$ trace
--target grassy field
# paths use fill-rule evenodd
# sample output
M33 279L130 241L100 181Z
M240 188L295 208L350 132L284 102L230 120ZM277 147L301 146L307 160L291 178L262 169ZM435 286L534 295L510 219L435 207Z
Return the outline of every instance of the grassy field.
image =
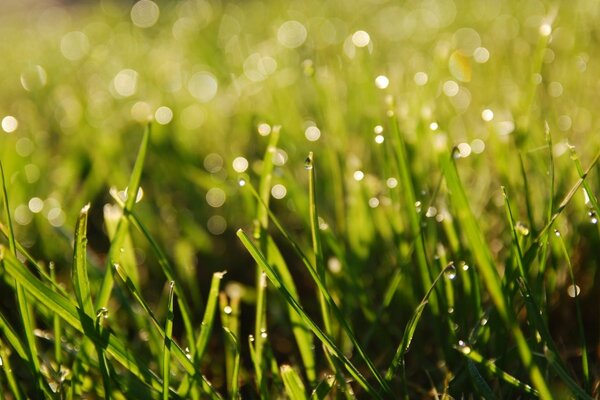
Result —
M464 398L598 398L600 394L600 239L598 225L600 181L600 123L596 117L600 84L600 5L592 0L561 2L524 1L428 0L420 2L366 1L248 1L168 0L60 2L35 0L0 3L0 155L3 191L0 202L0 399L51 398L331 399Z

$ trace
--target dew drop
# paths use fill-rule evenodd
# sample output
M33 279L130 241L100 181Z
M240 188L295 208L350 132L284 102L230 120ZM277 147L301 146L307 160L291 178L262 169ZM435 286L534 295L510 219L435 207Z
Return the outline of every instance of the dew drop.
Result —
M448 313L451 314L455 313L454 312L454 308L453 307L449 307L448 309Z
M482 318L480 321L480 325L483 326L487 325L488 321L488 319L486 318Z
M425 215L429 218L435 217L437 213L437 209L436 208L431 206L430 208L429 206Z
M225 306L223 310L224 313L228 315L231 315L232 313L232 308L229 306Z
M466 355L470 353L471 352L471 348L465 342L461 340L459 340L458 347L459 345L459 350L464 354Z
M463 271L468 271L470 267L465 261L463 261L459 264L461 264L461 267Z
M554 229L554 232L555 236L560 237L561 235L561 234L558 229Z
M421 208L422 204L420 201L416 201L415 204L415 208L417 213L420 213L421 212Z
M588 217L590 218L590 222L595 225L596 224L598 223L598 219L597 215L594 210L592 210L588 212Z
M312 159L309 155L305 160L304 165L305 169L310 170L314 169L313 168L313 164Z
M268 337L268 333L267 333L266 329L262 328L264 329L261 329L261 335L260 333L261 338L266 339Z
M250 342L254 342L255 340L254 335L250 334L249 336L249 340Z
M569 297L573 298L578 297L581 291L579 286L577 285L570 285L567 289L567 293Z
M238 181L238 185L241 187L244 187L246 184L246 180L242 178L241 177Z
M456 267L455 267L453 262L450 262L446 267L444 270L445 277L451 280L453 280L456 276Z

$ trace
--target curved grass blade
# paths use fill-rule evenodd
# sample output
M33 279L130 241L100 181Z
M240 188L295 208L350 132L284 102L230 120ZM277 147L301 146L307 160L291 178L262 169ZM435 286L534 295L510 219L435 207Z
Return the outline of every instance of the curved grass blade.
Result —
M280 374L283 381L285 390L287 394L291 400L307 400L307 398L302 380L295 370L289 365L282 365L280 368Z
M240 398L239 391L239 382L240 360L240 353L241 351L238 339L237 339L235 334L227 327L222 327L226 335L226 345L230 347L234 355L232 369L230 384L228 388L231 400L236 400Z
M104 278L96 300L96 308L98 309L107 305L114 283L114 279L112 273L112 265L119 261L120 249L128 231L128 220L125 218L121 218L118 224L113 238L110 244L110 248L107 256L106 267ZM128 194L123 211L125 215L131 212L135 203L140 184L141 177L144 163L149 143L151 127L149 123L145 129L136 160L132 172L127 190Z
M476 390L481 397L482 398L488 400L495 400L496 398L492 390L485 380L481 375L477 369L474 362L468 358L467 363L467 368Z
M9 357L9 350L5 346L1 339L0 342L0 368L5 374L9 389L16 400L22 400L23 396L17 382L12 370ZM0 387L0 397L4 396L2 392L3 388ZM1 382L0 386L2 386Z
M335 378L332 374L326 377L316 386L311 395L311 400L325 400L331 391L333 387L335 382Z
M467 351L459 346L455 346L455 349L468 359L480 364L487 372L498 377L512 386L526 393L539 398L539 393L533 388L531 386L524 383L515 377L497 367L493 361L484 359L482 355L475 350L471 348Z
M568 268L572 286L575 296L574 295L577 322L579 333L582 356L582 370L585 390L589 393L591 393L591 380L589 368L588 353L585 336L585 331L579 298L578 287L576 284L572 265L565 242L560 234L554 236L558 237Z
M170 284L168 303L168 308L167 317L165 325L165 334L163 356L163 400L168 400L169 396L170 366L170 360L172 339L173 323L174 316L173 311L173 303L174 283L172 280Z
M265 208L268 214L270 219L299 257L316 284L319 290L323 295L330 309L344 331L347 335L359 355L382 388L388 395L392 395L391 390L387 382L376 368L371 360L358 342L348 323L327 289L309 260L296 242L282 225L274 214L270 209ZM262 204L261 200L253 186L248 181L245 186L249 188L256 199ZM241 235L247 236L240 230L238 230L238 238Z
M451 155L447 154L442 156L441 161L448 188L451 193L451 199L455 207L458 219L462 227L476 261L485 284L500 316L511 332L516 342L521 360L528 371L531 379L543 399L551 399L552 395L540 370L535 362L530 348L504 295L500 278L496 269L492 254L486 242L471 208Z
M75 238L73 260L72 278L75 295L79 307L77 312L85 314L89 319L94 318L94 309L88 277L87 266L87 224L90 205L88 204L82 208L78 218L75 233ZM111 394L109 370L106 361L102 348L96 344L95 347L103 380L105 396L108 400ZM96 319L96 323L93 328L87 325L82 318L82 326L86 336L93 336L89 329L95 329L99 334L100 328L99 318L97 314Z
M269 279L287 302L291 305L296 313L303 319L305 323L319 339L344 365L347 370L367 393L374 398L382 399L380 394L373 388L359 371L333 342L306 313L289 292L259 249L253 243L243 230L239 229L237 234L243 244L254 259L267 275Z
M47 393L51 392L43 378L41 372L39 358L34 334L35 328L34 324L35 318L31 307L27 299L27 294L17 281L15 287L17 305L23 328L25 337L27 357L28 363L32 373L35 378L38 391ZM3 200L7 224L9 247L11 253L16 257L17 253L16 244L10 210L9 201L4 170L1 160L0 162L0 178L2 182Z
M8 251L5 246L0 245L0 261L4 262L6 272L22 285L27 292L51 311L59 315L62 319L79 332L84 333L83 323L93 326L94 321L86 316L79 313L78 308L70 298L60 295L45 285L37 278ZM141 382L159 392L162 390L161 380L149 369L140 362L124 343L109 331L105 330L101 337L93 331L93 336L89 338L100 346L128 371L138 378ZM202 387L209 396L214 399L220 399L221 397L200 373L179 346L174 346L174 354L187 373L191 375L200 375L202 380ZM162 327L158 326L163 335Z

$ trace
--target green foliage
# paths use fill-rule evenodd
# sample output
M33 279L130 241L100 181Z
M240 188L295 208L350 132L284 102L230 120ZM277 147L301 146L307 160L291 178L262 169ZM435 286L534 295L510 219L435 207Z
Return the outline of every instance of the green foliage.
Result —
M570 2L438 0L422 2L372 1L262 1L162 0L79 2L7 2L0 11L0 176L2 180L0 239L0 398L261 398L322 399L451 397L518 398L596 398L599 394L599 263L600 123L595 117L600 59L596 28L600 10L592 0Z

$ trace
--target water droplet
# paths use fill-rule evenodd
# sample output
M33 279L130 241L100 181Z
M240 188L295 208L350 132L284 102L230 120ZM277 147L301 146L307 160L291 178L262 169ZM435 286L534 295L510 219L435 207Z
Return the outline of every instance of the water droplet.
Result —
M375 136L374 141L378 144L382 144L385 140L384 136L380 134L379 134Z
M451 314L455 313L454 312L454 308L453 307L449 307L448 309L448 313Z
M483 317L480 321L480 325L483 326L487 325L488 321L488 319L484 317L484 319Z
M314 169L313 168L313 164L312 159L309 155L305 160L304 165L305 169L310 170Z
M415 208L417 213L420 213L421 212L421 208L422 204L420 201L416 201L415 204Z
M223 310L224 313L228 315L232 314L232 308L229 306L225 306Z
M262 329L261 330L261 335L260 333L261 338L266 339L268 336L268 334L265 328L264 328Z
M569 297L573 298L578 297L581 291L579 286L577 285L570 285L567 289L567 293Z
M471 351L470 345L469 347L464 341L460 340L459 339L458 345L461 352L466 355L470 353Z
M590 218L590 222L595 225L596 224L598 223L598 218L594 210L592 210L588 212L588 217Z
M470 267L465 261L461 261L461 263L460 264L463 271L468 271Z
M522 222L518 221L515 226L515 230L520 234L523 236L528 236L530 232L529 228L524 224Z
M353 173L353 177L356 181L360 181L364 179L365 175L363 171L358 170Z
M250 342L254 342L255 340L254 335L250 334L249 336L249 340Z
M97 319L103 318L106 319L108 318L108 310L106 307L102 307L97 311L96 318Z
M560 237L561 235L561 234L558 229L554 229L555 236Z
M437 213L437 209L436 208L431 206L430 208L429 206L425 215L429 218L435 217Z
M246 184L246 180L242 178L241 177L238 181L238 185L241 187L244 187Z
M456 276L456 267L455 267L453 262L451 261L446 267L444 270L445 277L451 280L455 278Z

